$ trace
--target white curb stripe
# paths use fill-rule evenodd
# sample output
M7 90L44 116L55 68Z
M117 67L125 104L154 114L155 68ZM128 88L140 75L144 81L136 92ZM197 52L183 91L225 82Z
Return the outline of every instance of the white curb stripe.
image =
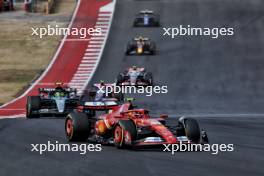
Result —
M77 71L76 74L88 74L86 75L91 74L89 73L93 70L89 71ZM88 77L90 76L85 76Z
M110 17L100 17L99 16L98 21L102 21L107 20L105 21L110 21Z
M101 30L104 29L108 29L108 26L111 26L109 25L96 25L95 28L101 28Z
M102 50L100 49L86 49L86 51L97 51L95 52Z
M96 62L97 61L86 60L82 60L81 63L91 64L95 64Z
M101 48L101 44L99 45L88 45L87 49L88 48Z
M110 17L109 18L113 15L111 13L107 14L103 13L99 13L98 16L101 17L105 17L103 18L108 17L106 18Z
M97 61L97 57L96 59L87 59L83 58L82 61L88 62L87 61L93 62Z
M115 8L116 0L113 0L113 2L106 5L100 8L100 10L96 24L94 27L97 28L101 28L102 34L103 35L97 36L92 36L90 39L89 44L88 44L83 57L79 66L76 73L71 81L75 87L78 87L78 93L82 93L88 84L96 69L101 58L102 54L109 32L110 26L112 22L113 14Z
M103 41L90 41L90 43L95 44L100 44L100 45L104 43Z
M88 66L95 65L94 61L93 63L89 64L80 64L80 66Z
M97 57L83 57L83 60L97 60L99 58Z
M108 26L110 22L101 22L97 21L96 24L97 25L107 25Z
M104 40L106 38L104 37L91 37L91 40L95 40L100 39Z
M98 56L98 53L85 53L85 56Z

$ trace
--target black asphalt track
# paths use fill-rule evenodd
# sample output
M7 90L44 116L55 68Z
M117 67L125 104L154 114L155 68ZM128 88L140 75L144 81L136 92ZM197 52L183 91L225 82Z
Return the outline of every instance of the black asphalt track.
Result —
M155 85L167 85L170 93L162 95L154 95L150 97L135 95L137 104L152 110L153 114L168 113L173 119L183 115L196 117L202 127L207 130L211 143L234 144L234 152L221 152L216 155L206 152L179 152L174 155L165 152L155 151L141 151L119 150L111 146L103 146L103 152L90 152L85 155L69 152L52 152L41 155L30 151L32 143L45 143L49 140L53 142L67 143L64 134L64 121L59 119L42 119L38 120L8 119L0 121L0 175L89 175L93 176L114 175L189 175L198 176L211 175L216 176L231 175L242 175L263 176L264 151L263 142L264 109L263 58L264 34L262 30L264 24L263 9L264 3L260 0L164 0L118 0L113 24L103 57L91 83L97 82L103 79L107 82L112 82L117 74L128 66L135 65L145 67L153 73ZM171 39L163 37L162 28L132 28L131 24L134 14L141 10L147 8L153 10L160 14L163 27L176 27L181 24L197 27L233 27L236 35L229 37L221 37L217 39L212 39L208 37L178 37ZM143 35L157 42L158 54L155 56L131 57L123 56L126 42L136 35Z

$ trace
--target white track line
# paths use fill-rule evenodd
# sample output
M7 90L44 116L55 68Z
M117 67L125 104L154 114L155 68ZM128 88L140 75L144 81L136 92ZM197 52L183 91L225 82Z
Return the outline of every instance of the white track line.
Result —
M21 109L15 108L17 109L12 108L9 108L5 109L0 109L0 111L19 111L24 110L26 109Z
M24 113L22 114L13 115L9 116L0 116L0 119L6 119L8 117L8 119L17 118L25 117L27 115Z
M38 79L26 90L23 94L9 102L1 106L0 107L1 108L2 108L22 98L26 96L43 78L48 72L54 64L59 55L61 50L64 45L66 38L67 40L68 35L65 35L56 52L48 66ZM80 6L81 0L79 0L75 9L74 13L68 26L69 30L71 28L76 17L77 12Z

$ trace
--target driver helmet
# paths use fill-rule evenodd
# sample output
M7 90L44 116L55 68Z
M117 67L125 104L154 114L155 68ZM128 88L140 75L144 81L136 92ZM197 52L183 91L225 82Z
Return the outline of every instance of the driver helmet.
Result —
M137 66L132 66L132 69L136 71L137 70Z
M143 117L141 116L143 115L139 112L135 112L134 115L134 117L139 118Z
M139 42L143 42L144 41L142 36L139 36Z
M100 82L100 86L105 86L104 80L101 80Z
M55 95L55 97L64 97L64 93L62 92L56 92Z
M56 86L55 90L58 91L63 91L62 85L64 84L60 82L56 82L55 84Z

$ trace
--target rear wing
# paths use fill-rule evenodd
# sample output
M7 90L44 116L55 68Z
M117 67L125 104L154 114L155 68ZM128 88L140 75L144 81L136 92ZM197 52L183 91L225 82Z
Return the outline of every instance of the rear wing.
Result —
M144 67L140 67L136 69L138 70L137 71L141 72L145 71L145 68ZM130 71L133 71L133 68L131 67L127 69L128 73Z
M146 10L148 9L140 11L140 14L151 14L155 13L151 10Z
M112 100L109 100L105 101L98 101L88 102L84 102L84 107L91 110L99 110L97 111L111 110L113 108L118 106L119 105L116 101Z
M148 38L142 38L143 41L148 41L150 39ZM137 38L138 37L134 38L135 41L139 41L140 38L139 37Z
M39 88L38 91L39 89L39 93L51 93L56 91L56 89L54 88ZM64 91L68 93L77 93L77 89L73 88L64 88Z

